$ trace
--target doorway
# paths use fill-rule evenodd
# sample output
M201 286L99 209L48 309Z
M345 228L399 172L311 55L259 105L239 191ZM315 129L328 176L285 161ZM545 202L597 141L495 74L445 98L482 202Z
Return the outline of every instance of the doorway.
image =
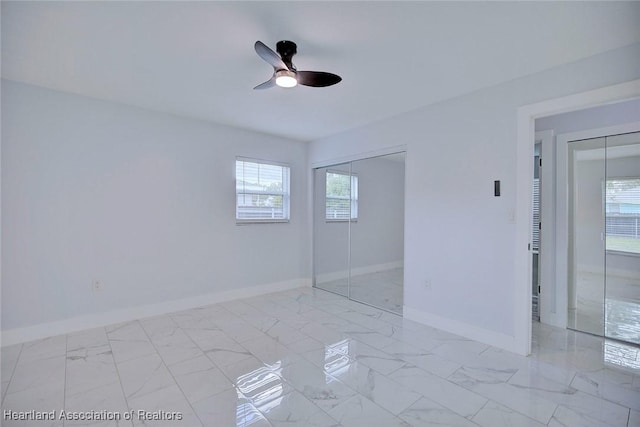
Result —
M404 203L405 153L402 152L322 167L314 169L314 257L314 286L393 313L402 314L404 275Z
M532 283L532 262L530 249L532 220L532 181L533 175L531 157L535 140L535 123L538 119L558 114L640 98L640 79L579 93L522 106L517 109L517 169L516 192L517 196L515 214L517 222L516 229L516 252L514 266L516 273L514 323L513 351L523 355L531 354L532 338ZM543 302L541 315L547 311L544 307L549 307L546 323L566 328L567 295L565 286L566 278L566 258L561 257L566 248L564 234L558 229L553 238L557 263L550 269L552 281L542 291L541 298ZM554 207L557 222L561 216L566 214L566 208L560 196L566 189L556 185L554 189L557 202ZM550 304L544 304L544 300L549 300Z

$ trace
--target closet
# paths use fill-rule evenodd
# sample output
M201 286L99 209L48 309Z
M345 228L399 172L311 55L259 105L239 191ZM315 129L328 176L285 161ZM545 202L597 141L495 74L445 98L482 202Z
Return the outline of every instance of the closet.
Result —
M403 299L405 152L352 161L314 169L314 199L313 203L314 231L314 286L372 306L396 313L402 313Z
M640 132L568 142L568 151L568 328L628 342L640 344Z

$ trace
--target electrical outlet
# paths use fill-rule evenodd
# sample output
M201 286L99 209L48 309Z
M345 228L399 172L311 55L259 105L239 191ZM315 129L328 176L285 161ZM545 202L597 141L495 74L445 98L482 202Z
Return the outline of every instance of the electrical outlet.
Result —
M429 290L431 290L431 281L429 279L425 279L427 280L424 280L424 289Z
M92 281L92 288L94 292L97 292L102 290L104 286L104 284L101 280L97 279Z

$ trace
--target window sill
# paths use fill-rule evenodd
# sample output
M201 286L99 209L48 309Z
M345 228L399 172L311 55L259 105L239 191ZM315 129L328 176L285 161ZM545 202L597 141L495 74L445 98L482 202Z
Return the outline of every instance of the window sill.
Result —
M612 250L606 250L606 254L609 255L618 255L623 256L636 257L640 258L640 253L629 252Z
M285 224L290 223L290 220L286 219L284 220L236 220L236 225L242 226L243 225L264 224Z

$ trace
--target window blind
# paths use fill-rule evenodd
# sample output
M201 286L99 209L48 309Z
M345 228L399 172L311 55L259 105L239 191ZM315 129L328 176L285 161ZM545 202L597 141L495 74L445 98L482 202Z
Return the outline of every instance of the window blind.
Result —
M262 162L255 160L237 158L236 163L236 221L241 222L275 222L288 221L290 217L290 170L288 166Z
M540 230L539 226L540 220L540 182L539 178L535 178L533 184L533 205L532 244L532 248L534 251L538 251L540 246Z
M632 178L611 178L606 180L605 193L605 199L606 249L610 251L615 251L629 253L640 254L640 178L634 177Z

